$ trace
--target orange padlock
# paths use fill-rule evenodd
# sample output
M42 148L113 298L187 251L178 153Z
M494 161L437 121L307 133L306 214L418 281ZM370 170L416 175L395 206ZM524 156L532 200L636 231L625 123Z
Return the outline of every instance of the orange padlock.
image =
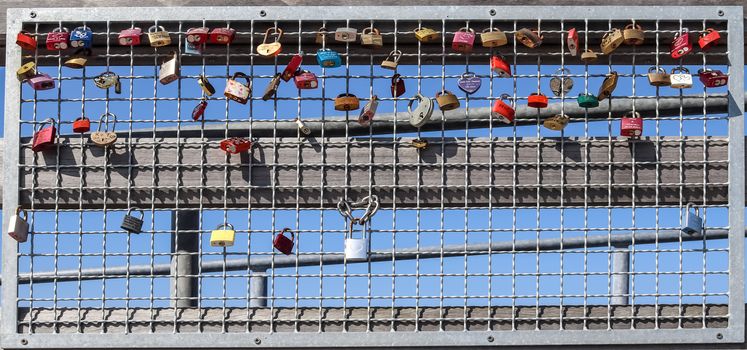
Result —
M544 94L540 93L531 93L528 97L528 103L527 103L529 107L538 108L546 108L548 105L548 99Z
M82 116L78 118L73 122L73 131L77 133L84 133L89 131L90 129L90 121L86 116Z
M30 32L26 31L20 31L17 35L16 44L22 48L26 50L32 50L30 51L36 50L37 46L37 42L34 37Z

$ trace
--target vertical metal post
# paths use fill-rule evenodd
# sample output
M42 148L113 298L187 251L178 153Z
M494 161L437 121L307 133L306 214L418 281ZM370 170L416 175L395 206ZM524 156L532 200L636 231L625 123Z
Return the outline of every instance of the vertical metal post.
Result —
M198 230L199 230L199 211L172 211L172 228L175 234L172 234L171 245L172 258L171 259L171 289L172 307L192 307L197 305L198 277L197 279L199 262L197 254L192 254L198 252L200 242Z
M267 307L267 279L266 270L258 271L252 270L250 281L250 307Z
M612 292L611 305L629 305L629 300L628 296L629 292L629 274L630 258L629 245L627 244L613 246L615 251L612 254Z

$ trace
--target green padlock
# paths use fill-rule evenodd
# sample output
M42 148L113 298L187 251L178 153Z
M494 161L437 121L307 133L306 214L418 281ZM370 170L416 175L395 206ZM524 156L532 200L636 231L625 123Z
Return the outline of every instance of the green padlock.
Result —
M591 94L580 94L577 98L578 105L583 108L594 108L599 106L599 101L595 95Z

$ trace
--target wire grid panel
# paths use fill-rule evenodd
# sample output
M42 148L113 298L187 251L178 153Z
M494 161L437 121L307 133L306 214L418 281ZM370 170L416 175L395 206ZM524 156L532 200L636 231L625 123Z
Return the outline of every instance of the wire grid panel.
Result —
M477 7L314 7L288 12L288 8L220 8L86 9L8 10L9 42L21 28L41 37L55 27L90 26L94 31L94 56L82 71L62 66L68 55L40 49L30 55L14 46L7 49L7 82L22 63L32 60L56 80L56 89L37 92L19 83L6 88L5 157L6 176L4 187L4 225L19 204L27 210L33 233L25 244L4 237L2 347L134 347L357 346L425 346L743 342L743 104L733 102L719 110L715 101L743 101L742 8L662 7L658 11L634 7L557 8ZM429 97L444 89L458 93L456 82L466 70L476 73L484 85L473 95L458 94L462 109L442 114L419 130L406 126L408 98L418 91ZM365 263L347 262L342 253L348 224L335 208L342 197L355 201L376 194L381 206L367 226L372 251ZM633 21L647 29L645 46L625 47L589 66L567 53L564 32L575 26L585 48L596 48L603 34ZM343 53L342 68L320 68L313 63L319 27L380 27L386 46L374 51L328 39L322 44ZM498 51L515 67L511 78L498 78L486 64L492 52L478 45L470 56L451 51L452 35L462 27L501 29L509 35L509 44ZM648 87L648 67L679 67L723 69L731 78L727 87L706 90L698 81L690 91ZM193 122L189 112L204 96L195 81L203 73L222 92L224 80L240 71L250 76L255 91L246 107L212 95L203 123ZM296 52L305 52L304 67L319 76L319 90L301 91L284 82L273 99L261 100L261 91ZM670 38L685 27L695 32L711 27L723 34L722 45L707 53L697 52L675 62L668 56ZM70 133L71 122L82 114L94 118L109 112L117 115L118 143L106 149L92 147L87 137ZM236 42L225 46L209 46L202 55L183 54L187 28L202 26L237 28ZM170 32L174 45L163 48L117 46L120 29L160 25ZM358 112L335 112L334 97L344 92L356 94L364 104L375 93L381 100L374 123L364 128L357 125ZM576 94L596 91L608 72L618 71L620 84L602 112L576 109ZM541 126L547 112L524 107L530 92L544 91L557 111L573 117L562 133ZM645 115L644 139L631 142L620 138L619 100ZM29 149L34 128L50 116L58 122L58 147L38 154ZM389 97L391 72L377 66L393 48L404 52L397 72L405 79L407 92L401 98ZM284 29L283 52L275 59L259 57L254 49L273 25ZM697 203L705 220L705 235L692 237L679 234L688 202ZM159 65L173 49L180 53L181 79L165 87L158 82ZM250 155L226 156L217 143L230 135L254 138L256 144ZM497 123L487 108L505 92L518 114L512 126ZM568 68L576 84L568 95L550 96L548 83L559 68ZM233 247L211 247L210 232L222 223L232 223L237 235ZM512 39L521 27L538 28L544 35L544 44L533 52ZM122 94L96 88L91 79L107 69L121 75ZM292 256L278 254L271 239L285 226L297 234ZM130 234L119 227L124 216L132 207L145 210L142 234ZM442 33L438 43L422 44L414 40L412 29L425 26ZM312 127L312 136L304 137L295 125L297 117ZM427 139L429 148L419 152L410 145L413 138Z

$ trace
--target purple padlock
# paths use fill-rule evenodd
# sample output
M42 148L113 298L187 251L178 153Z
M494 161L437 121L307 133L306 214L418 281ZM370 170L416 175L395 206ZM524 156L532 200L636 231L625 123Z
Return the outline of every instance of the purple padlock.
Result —
M51 89L55 87L54 80L47 74L41 73L35 75L27 80L28 84L35 90L46 90Z
M462 74L460 79L458 81L458 87L463 91L468 94L472 94L476 92L481 86L481 78L477 77L475 73L469 71Z

